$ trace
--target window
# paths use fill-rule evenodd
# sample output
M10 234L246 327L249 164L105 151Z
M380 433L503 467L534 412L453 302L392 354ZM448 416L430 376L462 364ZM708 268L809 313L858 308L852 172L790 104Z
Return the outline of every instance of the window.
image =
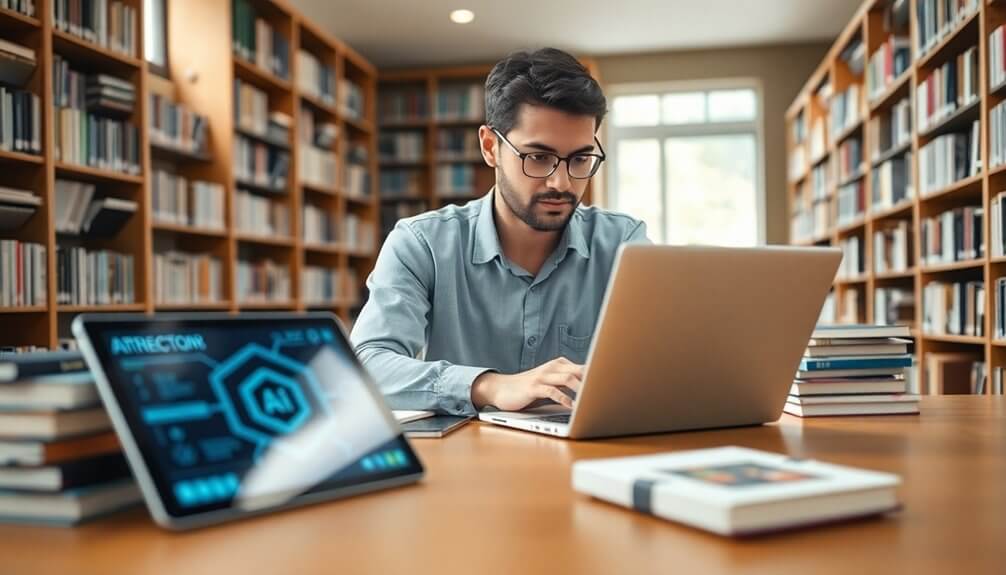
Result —
M764 242L764 198L762 180L760 96L756 85L748 82L732 82L700 89L613 87L612 120L608 128L612 164L608 173L611 207L646 221L650 238L656 243L749 246Z
M150 70L167 77L168 66L167 59L167 35L166 0L144 0L144 57L150 65Z

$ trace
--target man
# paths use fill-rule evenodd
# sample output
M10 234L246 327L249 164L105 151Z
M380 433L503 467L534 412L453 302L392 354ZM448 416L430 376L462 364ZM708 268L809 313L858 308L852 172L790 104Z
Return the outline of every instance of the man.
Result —
M629 241L646 241L645 224L629 217L579 205L587 185L605 157L595 134L606 112L606 100L599 85L579 62L561 50L544 49L529 53L515 53L495 65L486 82L486 124L478 129L483 160L496 171L496 185L485 197L461 207L451 206L400 221L386 240L368 282L370 298L358 317L351 338L360 359L376 380L392 407L398 409L430 409L453 414L471 414L485 406L517 411L541 399L571 407L570 393L579 390L585 358L619 244Z

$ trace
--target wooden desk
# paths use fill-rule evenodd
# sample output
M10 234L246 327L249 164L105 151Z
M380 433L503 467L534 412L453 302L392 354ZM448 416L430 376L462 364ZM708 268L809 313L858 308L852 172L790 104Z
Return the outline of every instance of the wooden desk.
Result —
M943 397L925 399L922 416L798 420L785 415L781 422L763 427L586 442L570 442L474 423L443 440L414 440L429 472L422 484L184 534L160 531L140 509L71 529L0 526L0 574L128 574L351 573L481 573L663 573L696 574L732 572L803 575L825 573L1006 573L1006 399L999 397ZM741 445L901 474L904 512L883 518L743 540L727 539L631 512L575 494L570 489L570 464L577 459L727 445Z

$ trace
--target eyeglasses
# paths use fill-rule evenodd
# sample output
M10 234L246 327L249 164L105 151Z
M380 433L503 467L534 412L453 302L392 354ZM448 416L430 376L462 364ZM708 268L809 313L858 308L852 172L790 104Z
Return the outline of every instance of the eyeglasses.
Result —
M606 157L604 150L595 136L594 140L601 153L578 153L563 157L553 153L536 151L532 152L521 152L501 133L495 128L490 128L522 161L523 173L529 177L542 179L550 177L556 170L560 162L566 161L568 177L575 179L588 179L595 174Z

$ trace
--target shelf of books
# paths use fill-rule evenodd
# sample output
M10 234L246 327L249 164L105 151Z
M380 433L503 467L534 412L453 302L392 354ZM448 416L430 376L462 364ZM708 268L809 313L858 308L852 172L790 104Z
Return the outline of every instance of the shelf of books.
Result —
M1006 2L986 0L869 0L864 3L787 111L788 187L792 244L838 246L845 256L822 316L822 323L908 324L915 336L914 387L922 393L1002 394L1002 373L1006 363L1006 279L1006 262L1002 229L1006 189L1006 59Z
M494 173L481 158L478 141L478 128L484 120L484 85L490 66L399 71L381 73L378 106L380 184L382 237L386 236L397 220L451 204L461 204L479 197L493 185Z
M379 79L378 115L381 216L381 238L385 237L400 219L452 204L462 204L483 196L495 183L495 171L484 163L479 146L478 129L485 122L484 84L492 65L404 70L381 72ZM588 203L599 178L593 178L583 202ZM597 69L592 60L581 59L591 73L597 78Z
M328 309L350 322L365 298L362 285L376 258L380 207L376 177L376 71L350 48L311 25L283 0L173 0L168 8L166 75L156 75L143 58L143 0L20 2L0 2L0 161L5 176L0 191L0 317L7 328L0 333L0 350L23 350L71 345L69 324L79 312L236 311L244 309ZM225 22L233 23L233 35L219 34ZM105 8L100 18L82 18Z

